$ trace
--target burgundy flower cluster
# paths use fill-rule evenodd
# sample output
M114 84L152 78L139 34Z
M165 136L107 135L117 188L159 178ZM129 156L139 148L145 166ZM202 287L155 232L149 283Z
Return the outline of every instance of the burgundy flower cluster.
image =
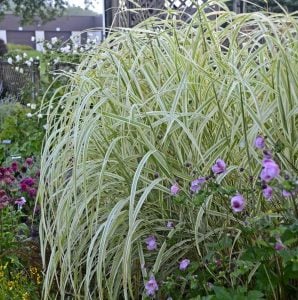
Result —
M14 160L9 167L0 166L0 209L4 208L11 204L12 205L16 205L18 209L22 209L25 204L29 204L31 202L32 206L34 205L34 201L37 194L38 184L39 172L34 165L34 161L33 158L29 157L22 164ZM28 203L27 200L33 200Z

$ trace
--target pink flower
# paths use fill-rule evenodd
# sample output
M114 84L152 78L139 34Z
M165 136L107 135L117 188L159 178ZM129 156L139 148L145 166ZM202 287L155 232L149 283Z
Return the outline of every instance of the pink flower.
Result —
M195 193L197 193L201 190L202 186L203 183L207 181L206 180L205 177L200 177L202 178L195 179L195 180L191 182L191 185L190 190Z
M266 186L263 190L263 195L266 199L270 200L272 196L273 190L270 186Z
M261 172L261 179L265 181L265 182L269 182L270 181L278 176L279 176L280 171L279 167L274 160L270 159L264 159L263 162L263 168Z
M179 269L183 271L186 270L186 269L189 265L190 264L190 260L188 259L183 259L179 264Z
M4 180L5 183L9 185L11 185L13 181L14 180L10 177L5 177Z
M149 280L145 285L146 295L150 297L156 296L155 295L156 291L158 291L158 285L156 281L154 276L152 275Z
M245 200L243 196L239 194L234 196L231 199L231 206L233 211L236 212L240 212L244 209L245 205Z
M265 141L263 137L259 135L259 136L256 137L255 142L255 147L259 149L263 149L265 146Z
M29 166L31 166L33 163L33 159L30 157L28 157L25 161L25 163Z
M212 166L212 170L214 174L220 174L225 172L226 170L226 166L225 162L221 159L217 159L215 164Z
M17 162L16 161L12 162L11 167L11 169L14 171L12 172L17 172L19 167Z
M158 249L157 248L157 244L155 236L151 235L153 236L149 236L148 239L147 237L145 241L147 245L147 249L150 251Z
M180 189L179 185L177 184L179 183L176 183L172 185L170 189L172 195L177 195L179 193Z
M0 198L0 209L2 209L9 205L9 198L5 193L5 191Z

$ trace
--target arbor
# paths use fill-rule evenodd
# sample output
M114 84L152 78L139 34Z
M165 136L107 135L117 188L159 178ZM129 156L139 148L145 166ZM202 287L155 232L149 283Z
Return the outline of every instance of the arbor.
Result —
M266 10L274 12L280 12L282 11L281 7L285 8L287 11L291 12L298 11L298 1L296 0L252 0L232 0L228 2L228 6L232 9L232 7L235 11L242 12L249 12L262 10Z
M53 17L62 13L66 6L66 0L0 0L0 19L6 12L10 11L17 15L19 15L22 19L22 23L30 23L34 20L34 16L38 16L44 21L48 20L53 19Z

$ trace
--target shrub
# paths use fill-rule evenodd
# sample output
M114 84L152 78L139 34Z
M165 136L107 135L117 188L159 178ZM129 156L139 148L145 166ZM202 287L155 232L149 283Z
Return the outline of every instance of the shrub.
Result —
M10 109L10 113L5 117L0 125L0 159L3 163L9 156L19 156L23 157L35 155L39 157L40 155L45 130L43 126L45 125L45 116L36 112L36 103L35 106L35 111L29 108L19 104L4 105L0 111L8 106ZM3 144L4 140L9 140L12 144Z
M281 171L278 178L284 178L287 171L295 178L298 166L297 129L297 47L297 18L291 15L255 14L236 15L227 11L217 12L217 19L211 19L199 9L189 24L179 21L170 14L165 21L154 18L146 21L133 29L114 32L90 57L86 57L72 77L69 88L48 118L48 130L42 158L39 198L42 209L41 236L43 260L46 270L43 289L45 298L55 284L62 299L66 294L89 299L138 298L145 294L162 299L174 291L175 299L185 299L189 296L217 295L218 300L223 293L227 297L240 288L237 292L241 297L262 298L265 285L270 287L270 296L285 290L283 284L277 281L280 258L274 253L275 229L279 231L280 239L288 229L292 236L295 217L289 208L297 205L297 198L285 200L279 195L268 204L262 196L259 177L262 168L260 150L255 148L254 141L258 135L266 136L266 145L274 154L274 160ZM217 172L210 184L213 192L203 192L193 199L189 191L189 183L198 177L208 177ZM248 247L255 248L259 242L263 257L271 258L263 264L267 269L261 269L257 261L246 256ZM185 259L190 259L189 276L185 282L177 266ZM235 213L231 210L231 198L239 191L247 200L244 212L236 212L243 205L240 198L233 199ZM255 229L265 218L269 224L267 230L256 234ZM199 273L201 286L190 286L199 283L189 277ZM227 163L226 172L222 163L213 164L219 157ZM246 222L252 222L252 232L247 233ZM222 267L216 267L216 259L224 259ZM167 228L167 222L173 222L175 229ZM275 164L267 162L266 172ZM245 170L240 177L238 169ZM263 281L256 280L256 273ZM182 270L188 264L183 261ZM285 208L279 209L280 202Z
M34 49L31 46L27 45L16 44L8 43L7 46L9 51L16 51L14 50L21 51L29 51Z

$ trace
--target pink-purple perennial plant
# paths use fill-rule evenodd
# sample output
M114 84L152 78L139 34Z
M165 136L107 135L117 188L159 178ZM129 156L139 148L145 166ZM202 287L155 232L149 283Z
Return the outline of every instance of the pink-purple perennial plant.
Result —
M279 176L280 172L279 166L278 165L274 160L270 159L264 159L263 162L263 168L260 176L263 181L268 182L275 178Z
M226 170L226 163L221 159L217 159L215 164L212 166L212 170L215 175L217 175L225 172Z
M147 249L150 251L156 250L157 248L157 242L155 236L151 235L152 236L147 237L145 241L147 246Z
M190 263L190 260L188 259L182 259L184 260L180 261L179 265L179 269L182 271L186 270Z
M175 196L176 195L179 193L180 189L179 185L177 184L179 183L176 183L172 185L170 189L171 194Z
M190 190L194 193L198 193L202 188L203 183L207 182L205 177L201 177L196 179L191 182Z
M158 286L157 281L156 281L154 276L152 275L151 274L150 278L145 285L146 295L150 297L154 297L156 292L157 292L159 287Z
M265 146L265 139L261 136L260 135L256 137L255 142L255 147L259 149L263 149Z
M245 204L246 204L245 200L243 196L239 194L236 195L231 198L231 206L233 211L236 212L240 212L245 208Z
M268 186L266 186L263 190L263 194L264 198L267 198L265 199L270 200L272 197L273 191L272 187Z

